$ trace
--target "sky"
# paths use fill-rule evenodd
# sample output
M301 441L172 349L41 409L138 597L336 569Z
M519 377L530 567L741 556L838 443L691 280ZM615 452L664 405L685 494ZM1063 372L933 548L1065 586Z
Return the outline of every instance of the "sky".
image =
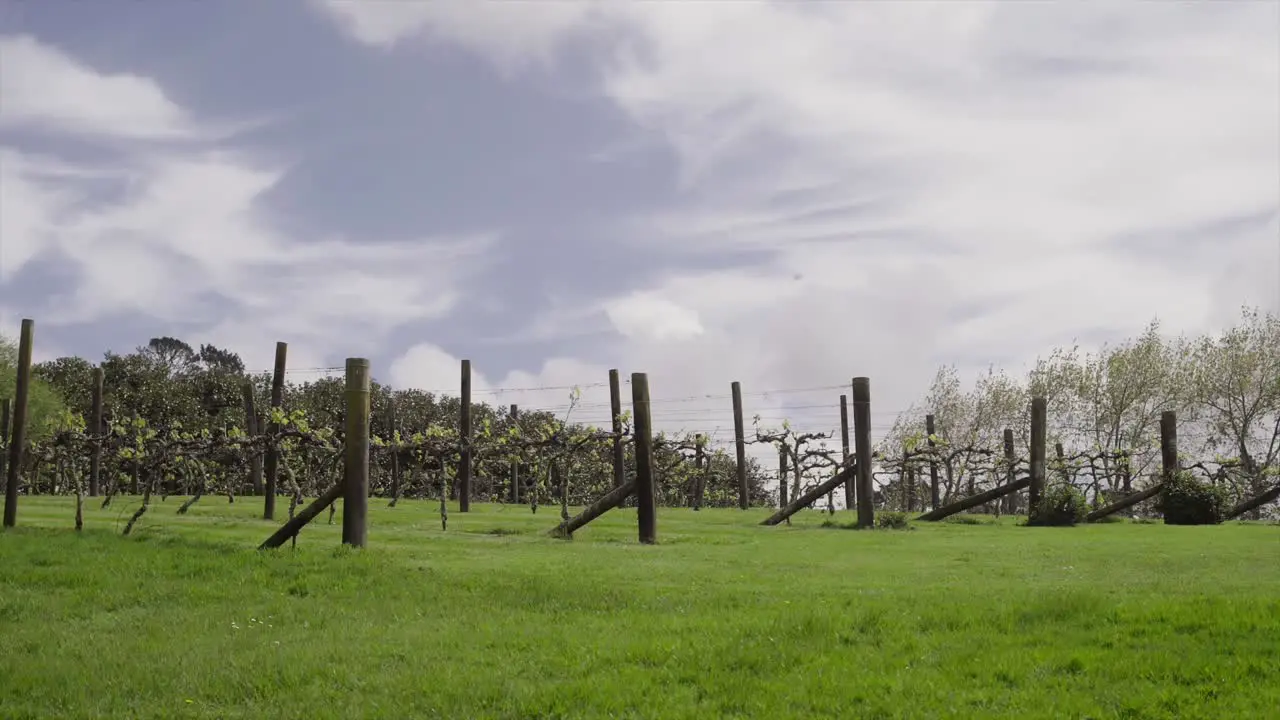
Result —
M730 382L742 382L747 416L821 432L838 426L838 398L855 375L871 377L874 427L883 432L947 362L969 375L993 363L1019 374L1055 346L1094 345L1135 335L1156 316L1168 332L1204 333L1232 322L1243 304L1280 311L1280 3L716 2L209 0L190 2L0 0L0 330L15 337L21 317L36 319L36 360L128 350L162 334L236 350L253 371L270 369L276 340L288 342L291 379L304 380L353 356L370 358L377 381L455 394L461 357L473 360L476 400L564 411L572 385L581 388L574 419L605 422L608 369L648 373L658 429L709 432L718 444L732 439Z

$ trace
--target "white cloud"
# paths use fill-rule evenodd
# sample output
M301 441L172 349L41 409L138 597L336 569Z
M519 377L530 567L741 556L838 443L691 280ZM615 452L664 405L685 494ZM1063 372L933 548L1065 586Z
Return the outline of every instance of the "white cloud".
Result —
M195 128L187 112L166 97L163 91L150 79L130 74L102 74L32 37L24 36L0 37L0 85L0 127L52 127L73 132L130 138L163 139L183 138L195 134Z
M938 359L1028 358L1082 335L1134 333L1157 314L1170 332L1202 330L1231 317L1241 302L1280 307L1280 248L1276 222L1229 232L1212 229L1243 216L1280 217L1280 7L1273 4L761 3L600 3L586 20L538 26L520 40L503 45L513 28L476 11L465 26L422 12L411 21L382 14L380 22L407 27L400 35L452 42L509 68L512 53L546 53L554 32L564 44L594 38L603 96L679 154L681 199L663 212L618 223L621 232L654 256L712 258L743 249L766 254L750 269L677 272L599 303L619 333L603 352L652 371L657 389L696 394L742 379L747 387L772 388L841 382L854 373L871 375L879 408L900 410L922 389ZM655 328L694 326L698 327L652 344ZM944 320L950 309L963 306L975 314L954 323ZM585 313L575 308L560 327L577 327ZM365 3L361 12L369 23L382 7ZM1132 252L1135 238L1146 238L1147 251Z
M243 151L191 141L182 145L114 147L110 160L76 164L54 155L35 155L9 143L0 147L0 248L0 281L8 282L43 258L57 260L59 272L73 274L74 282L54 289L51 302L36 319L45 327L139 314L165 326L196 326L195 336L239 351L250 368L270 368L276 339L290 342L291 367L315 366L347 356L366 356L402 324L442 317L454 308L458 287L487 261L484 254L496 238L487 234L390 242L335 237L303 240L288 236L264 199L286 172ZM195 121L154 82L141 76L105 76L53 48L24 37L4 39L0 79L5 100L0 106L0 123L97 142L108 136L144 140L188 135Z

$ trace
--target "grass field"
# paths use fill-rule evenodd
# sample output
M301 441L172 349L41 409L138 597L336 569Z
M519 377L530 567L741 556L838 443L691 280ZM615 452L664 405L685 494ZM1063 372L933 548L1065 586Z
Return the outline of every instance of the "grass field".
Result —
M659 546L637 545L634 509L610 512L568 543L544 537L559 509L475 505L470 515L451 512L448 533L441 532L436 504L372 502L368 549L356 553L339 547L341 512L332 526L324 515L303 532L296 549L262 553L253 550L275 526L256 518L261 501L205 498L186 516L175 515L179 499L156 504L129 539L117 535L138 500L120 497L108 512L86 502L86 530L76 535L70 499L22 498L18 529L0 534L0 717L5 718L739 718L1280 718L1280 527L1263 525L1188 527L1122 523L1063 529L1025 529L1007 518L995 525L937 524L906 531L855 531L821 526L826 515L805 511L792 527L758 528L766 510L659 510Z

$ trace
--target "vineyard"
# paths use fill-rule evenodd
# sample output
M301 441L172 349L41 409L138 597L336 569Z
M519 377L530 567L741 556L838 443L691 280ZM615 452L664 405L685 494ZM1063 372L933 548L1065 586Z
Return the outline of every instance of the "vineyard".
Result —
M0 715L7 717L265 717L432 717L1263 717L1280 702L1280 615L1276 525L1267 521L1279 497L1280 374L1265 351L1235 365L1227 385L1257 396L1236 434L1206 403L1167 401L1175 378L1188 395L1226 372L1187 372L1140 340L1105 357L1110 386L1089 385L1091 362L1055 353L1020 384L993 370L963 393L952 370L942 369L919 408L875 410L871 379L755 391L731 380L725 393L694 397L652 395L647 373L619 373L577 386L473 389L471 362L461 361L456 395L392 388L375 381L369 361L353 357L341 368L290 368L284 342L270 371L251 373L231 351L164 337L96 364L74 357L33 364L34 322L0 361L4 476L6 529L0 538L0 635L13 651L0 655ZM521 392L543 400L523 405L476 400ZM687 409L723 403L725 420Z
M730 383L734 433L727 442L714 432L654 432L655 413L644 372L624 381L617 369L608 373L608 412L602 423L580 422L582 386L560 388L569 400L559 408L498 407L473 401L470 361L462 360L457 396L387 388L372 381L367 360L349 360L343 377L289 384L288 346L278 342L272 372L249 375L236 354L207 345L196 350L175 338L157 338L127 357L111 353L96 367L77 357L30 366L34 323L25 320L14 369L15 396L4 400L2 432L8 462L5 523L14 525L18 495L75 495L77 530L85 497L105 508L121 493L142 498L122 530L127 536L159 499L181 496L178 515L211 498L261 498L264 519L277 519L277 501L287 497L287 519L294 521L307 498L320 498L303 522L342 497L347 504L412 499L437 501L442 529L448 528L450 502L463 514L476 501L555 508L566 535L613 508L636 502L650 525L657 507L779 507L766 524L784 522L800 509L856 509L858 526L873 526L876 512L920 513L921 520L937 520L962 511L994 515L1029 515L1046 492L1089 511L1076 519L1098 521L1125 510L1133 517L1156 517L1170 482L1213 496L1212 522L1244 516L1255 518L1280 496L1280 374L1280 360L1265 357L1253 372L1261 378L1249 423L1275 423L1269 439L1255 454L1239 431L1236 456L1194 461L1178 451L1178 417L1174 409L1123 407L1081 433L1078 406L1051 420L1050 405L1064 406L1064 376L1079 385L1082 372L1059 353L1037 366L1026 389L993 372L981 380L965 409L954 378L943 369L930 391L928 412L900 411L874 447L869 379L856 379L838 398L839 427L824 431L747 419L742 386ZM1141 340L1112 352L1101 371L1119 384L1133 407L1147 400L1131 386L1170 362L1151 329ZM1242 332L1265 343L1278 333L1275 318L1245 314ZM768 472L751 452L766 446L777 452L777 472ZM38 389L31 433L27 428L32 389ZM294 538L303 523L291 522L281 538ZM807 389L835 394L840 385Z

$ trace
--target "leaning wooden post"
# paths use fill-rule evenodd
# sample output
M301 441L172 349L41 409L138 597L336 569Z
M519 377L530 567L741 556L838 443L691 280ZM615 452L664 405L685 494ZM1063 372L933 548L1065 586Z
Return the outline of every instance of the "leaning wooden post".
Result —
M735 432L736 460L737 460L736 477L738 486L739 502L740 509L745 510L749 507L745 443L745 435L741 386L740 382L732 381L731 386Z
M935 415L929 413L926 418L927 445L931 448L929 465L930 477L930 510L937 509L941 504L939 474L936 458L931 450L937 446L934 438L936 430L935 425Z
M636 494L637 498L639 541L644 544L656 544L656 496L652 463L652 429L649 386L646 373L633 373L631 377L634 419L636 472Z
M367 539L367 517L369 484L370 416L370 361L362 358L348 358L346 364L344 461L342 543L358 547L364 547Z
M1033 513L1043 494L1046 480L1047 430L1047 400L1041 396L1032 399L1031 410L1031 445L1030 449L1031 481L1028 492L1028 511Z
M1005 428L1003 432L1004 458L1007 466L1005 484L1012 484L1016 478L1016 464L1014 431L1010 428ZM1016 513L1017 493L1009 493L1004 499L1005 513L1010 514Z
M789 472L788 457L789 457L786 442L781 442L778 447L779 455L779 468L778 472L779 482L779 508L784 508L788 505L787 494L787 484Z
M1177 441L1176 413L1172 411L1164 411L1161 415L1160 423L1161 441L1162 475L1163 482L1167 483L1173 480L1179 469Z
M621 416L622 412L622 402L619 373L618 369L610 369L609 374L610 402L611 410L611 429L614 436L612 442L612 459L613 484L616 489L625 484L625 455L622 434L623 428Z
M7 478L3 519L3 526L7 528L15 526L16 518L19 486L26 439L27 419L34 325L34 321L30 319L22 319L21 326L16 381L8 456Z
M857 505L857 527L868 528L874 526L874 493L872 467L870 390L870 380L866 377L858 377L852 379L852 395L856 467Z
M103 395L105 374L103 368L99 367L93 369L91 391L91 413L88 425L88 432L96 438L101 438L103 430L104 399ZM102 440L96 440L91 444L90 457L89 484L89 497L98 497L100 490L101 465L102 453Z
M472 475L472 450L471 445L472 435L471 398L471 361L463 358L461 365L460 431L461 449L458 467L458 490L459 512L469 512Z
M275 442L268 444L265 457L264 519L273 520L276 500L279 457L279 450ZM283 402L284 385L287 362L287 343L277 341L271 393L271 405L273 409L281 407ZM274 436L280 430L277 423L269 423L268 430Z
M255 438L259 435L260 429L259 417L256 410L253 382L247 380L242 383L241 390L245 414L246 434L251 438ZM263 458L260 453L254 452L250 461L249 479L253 494L261 494L263 490Z
M850 434L848 408L848 396L843 393L840 397L840 415L842 450L842 464L847 465L850 455ZM844 487L845 495L845 509L853 509L856 495L854 476L850 476Z
M509 474L510 472L510 492L509 496L511 504L519 504L520 500L519 479L519 457L516 457L510 461ZM511 404L509 410L509 415L512 426L517 425L518 421L518 404Z

